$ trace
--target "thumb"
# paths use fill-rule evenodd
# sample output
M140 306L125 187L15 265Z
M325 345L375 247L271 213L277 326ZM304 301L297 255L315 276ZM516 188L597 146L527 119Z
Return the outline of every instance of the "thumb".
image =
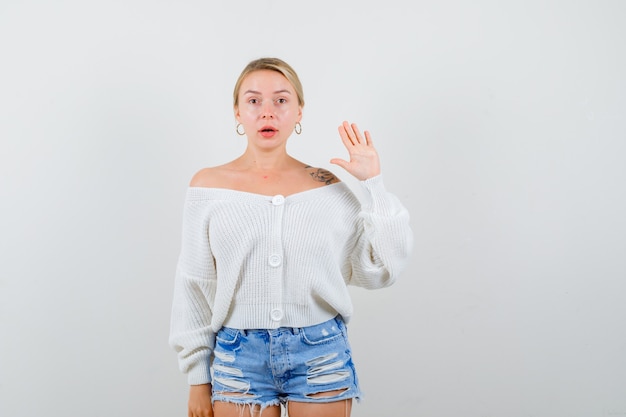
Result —
M349 163L346 161L342 159L338 158L334 158L330 160L331 165L332 164L337 165L344 169L346 169Z

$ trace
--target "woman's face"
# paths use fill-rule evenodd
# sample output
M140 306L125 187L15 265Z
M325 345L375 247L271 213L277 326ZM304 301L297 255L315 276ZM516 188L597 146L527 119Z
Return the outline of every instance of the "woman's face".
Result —
M291 83L280 73L272 70L260 70L249 73L244 79L240 88L238 97L239 103L235 110L235 116L238 122L242 124L249 140L257 142L263 146L270 146L284 143L293 131L296 123L300 121L302 116L302 109L299 104L297 95Z

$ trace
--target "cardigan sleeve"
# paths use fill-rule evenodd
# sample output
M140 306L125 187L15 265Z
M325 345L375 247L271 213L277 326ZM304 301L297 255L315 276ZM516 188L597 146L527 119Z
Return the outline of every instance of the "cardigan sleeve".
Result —
M190 200L189 195L186 201L183 215L182 244L175 275L174 294L171 316L169 344L177 353L180 370L187 374L188 384L193 385L211 383L209 364L215 341L215 334L210 325L212 317L212 304L215 297L216 283L215 263L211 251L208 236L208 222L205 205L200 201Z
M408 262L413 246L413 235L409 222L409 213L396 196L386 191L381 174L377 176L360 182L365 194L365 198L362 204L359 216L359 235L351 258L352 270L350 284L369 289L383 288L393 284Z

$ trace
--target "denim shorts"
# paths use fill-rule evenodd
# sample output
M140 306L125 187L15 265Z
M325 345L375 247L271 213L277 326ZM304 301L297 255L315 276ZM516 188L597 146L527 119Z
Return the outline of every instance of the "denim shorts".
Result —
M224 327L217 333L212 366L212 396L213 401L258 405L262 408L292 402L325 403L353 398L358 399L361 395L348 341L346 325L339 316L326 322L308 327L253 330L241 330ZM341 391L338 395L313 397L313 394L336 390Z

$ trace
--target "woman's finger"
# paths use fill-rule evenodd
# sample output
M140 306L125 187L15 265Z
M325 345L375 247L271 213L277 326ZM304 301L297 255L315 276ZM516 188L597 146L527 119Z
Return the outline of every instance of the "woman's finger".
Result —
M346 130L346 126L342 125L338 127L339 132L339 136L341 136L341 139L346 148L352 145L354 145L354 143L350 137L350 136Z
M355 138L355 142L358 143L362 143L364 142L363 137L360 132L356 123L352 123L351 125L351 129L353 132Z
M370 135L369 131L365 131L364 133L365 133L366 142L367 146L373 146L373 143L371 137L371 133Z

